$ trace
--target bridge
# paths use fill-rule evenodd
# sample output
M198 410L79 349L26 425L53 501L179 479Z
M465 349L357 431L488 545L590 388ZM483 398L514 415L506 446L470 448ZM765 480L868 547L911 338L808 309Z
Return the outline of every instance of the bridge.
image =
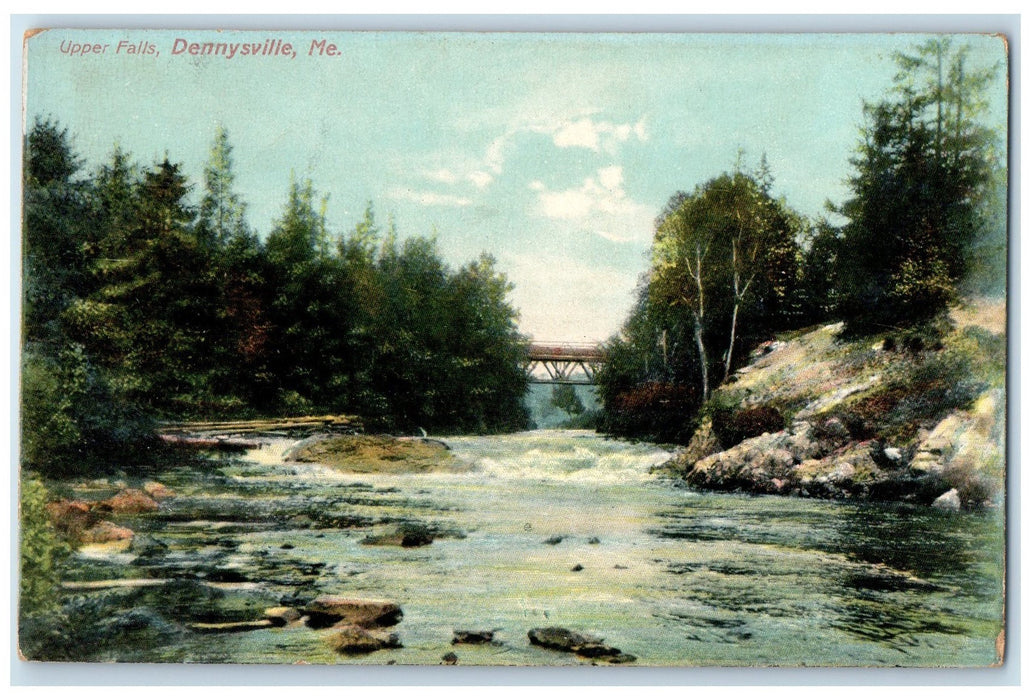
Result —
M597 370L605 362L604 353L598 344L549 342L533 342L529 348L524 368L531 382L549 384L576 384L587 385L594 384Z

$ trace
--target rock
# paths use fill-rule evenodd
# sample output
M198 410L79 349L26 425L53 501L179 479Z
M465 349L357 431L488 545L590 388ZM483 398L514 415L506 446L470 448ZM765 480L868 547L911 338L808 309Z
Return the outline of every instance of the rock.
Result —
M711 419L705 417L695 431L684 451L679 454L674 461L681 469L690 469L699 460L721 451L721 445L713 430Z
M146 557L160 555L168 550L168 546L162 542L149 535L137 533L133 535L129 551L135 554Z
M300 612L295 608L286 606L278 606L269 608L264 611L264 617L277 627L282 627L298 620L301 618Z
M102 521L81 533L81 542L88 544L98 544L131 540L135 537L132 530L117 525L109 521Z
M57 530L63 534L73 539L78 539L82 532L95 524L99 517L92 513L88 504L82 501L66 500L61 500L46 504L46 509L52 522Z
M366 545L389 546L398 546L406 548L412 548L430 545L434 540L433 534L427 526L417 523L403 523L393 534L371 535L362 540L361 544Z
M604 645L603 639L569 630L565 628L550 627L531 629L528 633L528 638L532 644L559 651L571 652L585 658L598 659L620 663L635 660L632 655L624 654L620 649Z
M931 506L942 511L958 512L961 508L961 502L958 490L954 488L936 498Z
M192 623L188 625L188 628L196 632L203 633L233 633L251 631L273 627L273 623L266 619L249 621L217 623Z
M493 642L494 632L489 631L455 630L451 644L488 644Z
M892 447L886 447L883 451L884 457L890 462L897 465L902 461L902 453L898 448Z
M292 544L288 543L283 543L285 544L280 545L280 549L289 550L293 549L296 547Z
M369 630L355 624L345 624L333 627L332 633L328 638L328 642L335 651L346 654L363 654L389 648L401 648L402 646L396 633L389 633L377 630Z
M458 659L457 655L453 652L448 652L442 656L442 665L455 665L458 663Z
M147 481L142 488L143 492L151 498L157 501L163 500L174 497L175 493L163 484L155 481Z
M544 540L544 544L552 545L556 545L562 542L564 538L563 536L556 535L548 538Z
M401 608L394 602L379 600L355 599L329 595L324 595L318 597L305 606L303 611L309 618L309 626L316 627L330 626L340 622L366 627L389 626L396 624L404 616Z
M572 572L579 572L584 570L584 569L583 565L579 564L575 564L571 569Z
M125 489L109 499L98 504L97 508L117 514L138 514L156 511L159 507L158 503L149 496L137 489Z
M600 544L600 539L597 537L591 537L587 540L587 544L592 545L596 545Z

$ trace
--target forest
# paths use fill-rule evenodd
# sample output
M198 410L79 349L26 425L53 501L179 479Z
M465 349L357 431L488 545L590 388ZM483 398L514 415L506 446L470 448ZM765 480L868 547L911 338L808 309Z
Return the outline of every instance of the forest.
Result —
M525 428L528 419L522 401L527 381L521 367L525 341L517 331L517 314L506 299L512 287L487 253L456 270L444 263L433 239L413 236L401 242L393 221L381 228L370 204L351 232L333 233L326 224L327 197L318 195L311 182L292 178L282 213L266 236L247 227L244 203L234 190L232 147L224 129L215 135L197 206L189 204L195 187L168 158L145 168L117 147L97 170L84 174L68 130L52 119L36 119L26 138L24 166L23 465L43 473L58 474L132 463L153 447L153 427L158 420L342 413L358 415L370 430L480 433Z
M604 411L599 428L616 435L687 444L702 414L719 409L707 404L715 388L727 382L755 348L774 334L834 321L844 321L843 337L890 336L889 344L911 350L935 346L947 326L946 311L964 296L1004 293L1006 281L1006 176L1004 144L997 133L982 124L987 90L999 67L971 68L967 48L941 37L894 56L898 70L892 89L878 101L864 103L862 135L851 160L850 197L842 203L827 203L827 216L811 221L773 195L774 177L764 155L751 171L740 156L733 170L671 197L655 223L650 267L639 283L635 305L620 334L606 344L607 363L597 377ZM763 432L763 416L755 415L753 431Z
M68 130L50 118L37 118L26 137L24 167L23 459L26 466L56 473L134 459L158 420L289 415L334 412L358 415L376 430L479 433L507 431L528 427L518 314L507 299L512 287L488 253L456 270L448 268L430 237L400 238L392 219L381 227L370 205L350 232L330 232L326 218L327 201L310 182L292 176L281 215L268 232L251 231L234 184L232 146L223 128L216 132L199 192L169 159L144 167L117 146L103 166L84 174ZM597 426L610 435L687 443L703 406L758 345L776 333L841 319L849 336L894 331L902 343L932 343L944 311L964 293L1000 293L1006 281L1005 150L998 134L980 123L998 67L970 67L966 47L940 37L897 56L894 87L878 101L866 103L846 201L827 204L827 215L812 221L774 195L774 176L765 154L751 170L740 152L734 168L671 198L656 219L649 271L641 277L633 312L605 348L607 361L598 379L602 410Z

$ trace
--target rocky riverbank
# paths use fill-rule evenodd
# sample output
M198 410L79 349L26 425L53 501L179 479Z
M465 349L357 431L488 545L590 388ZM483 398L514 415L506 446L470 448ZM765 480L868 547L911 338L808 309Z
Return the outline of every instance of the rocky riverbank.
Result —
M691 443L661 469L698 488L841 499L905 500L950 510L1001 505L1005 478L1005 307L982 301L955 310L951 328L930 339L914 334L894 334L844 341L839 323L776 339L760 348L734 378L710 398Z

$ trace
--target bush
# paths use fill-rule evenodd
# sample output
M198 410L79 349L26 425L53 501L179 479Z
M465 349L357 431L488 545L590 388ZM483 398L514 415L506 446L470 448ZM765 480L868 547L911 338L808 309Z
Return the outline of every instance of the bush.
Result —
M655 441L686 444L692 433L699 404L697 391L689 386L656 382L650 382L621 392L607 405L601 427L606 433Z
M724 406L719 406L710 412L713 429L720 443L725 449L738 444L744 440L764 434L777 432L785 428L785 420L779 410L770 406L758 406L737 411L733 411Z
M69 547L60 539L56 530L50 521L46 510L47 492L43 484L37 479L24 476L21 483L20 504L20 586L19 592L20 614L23 617L57 609L56 587L58 583L61 564L70 552Z

